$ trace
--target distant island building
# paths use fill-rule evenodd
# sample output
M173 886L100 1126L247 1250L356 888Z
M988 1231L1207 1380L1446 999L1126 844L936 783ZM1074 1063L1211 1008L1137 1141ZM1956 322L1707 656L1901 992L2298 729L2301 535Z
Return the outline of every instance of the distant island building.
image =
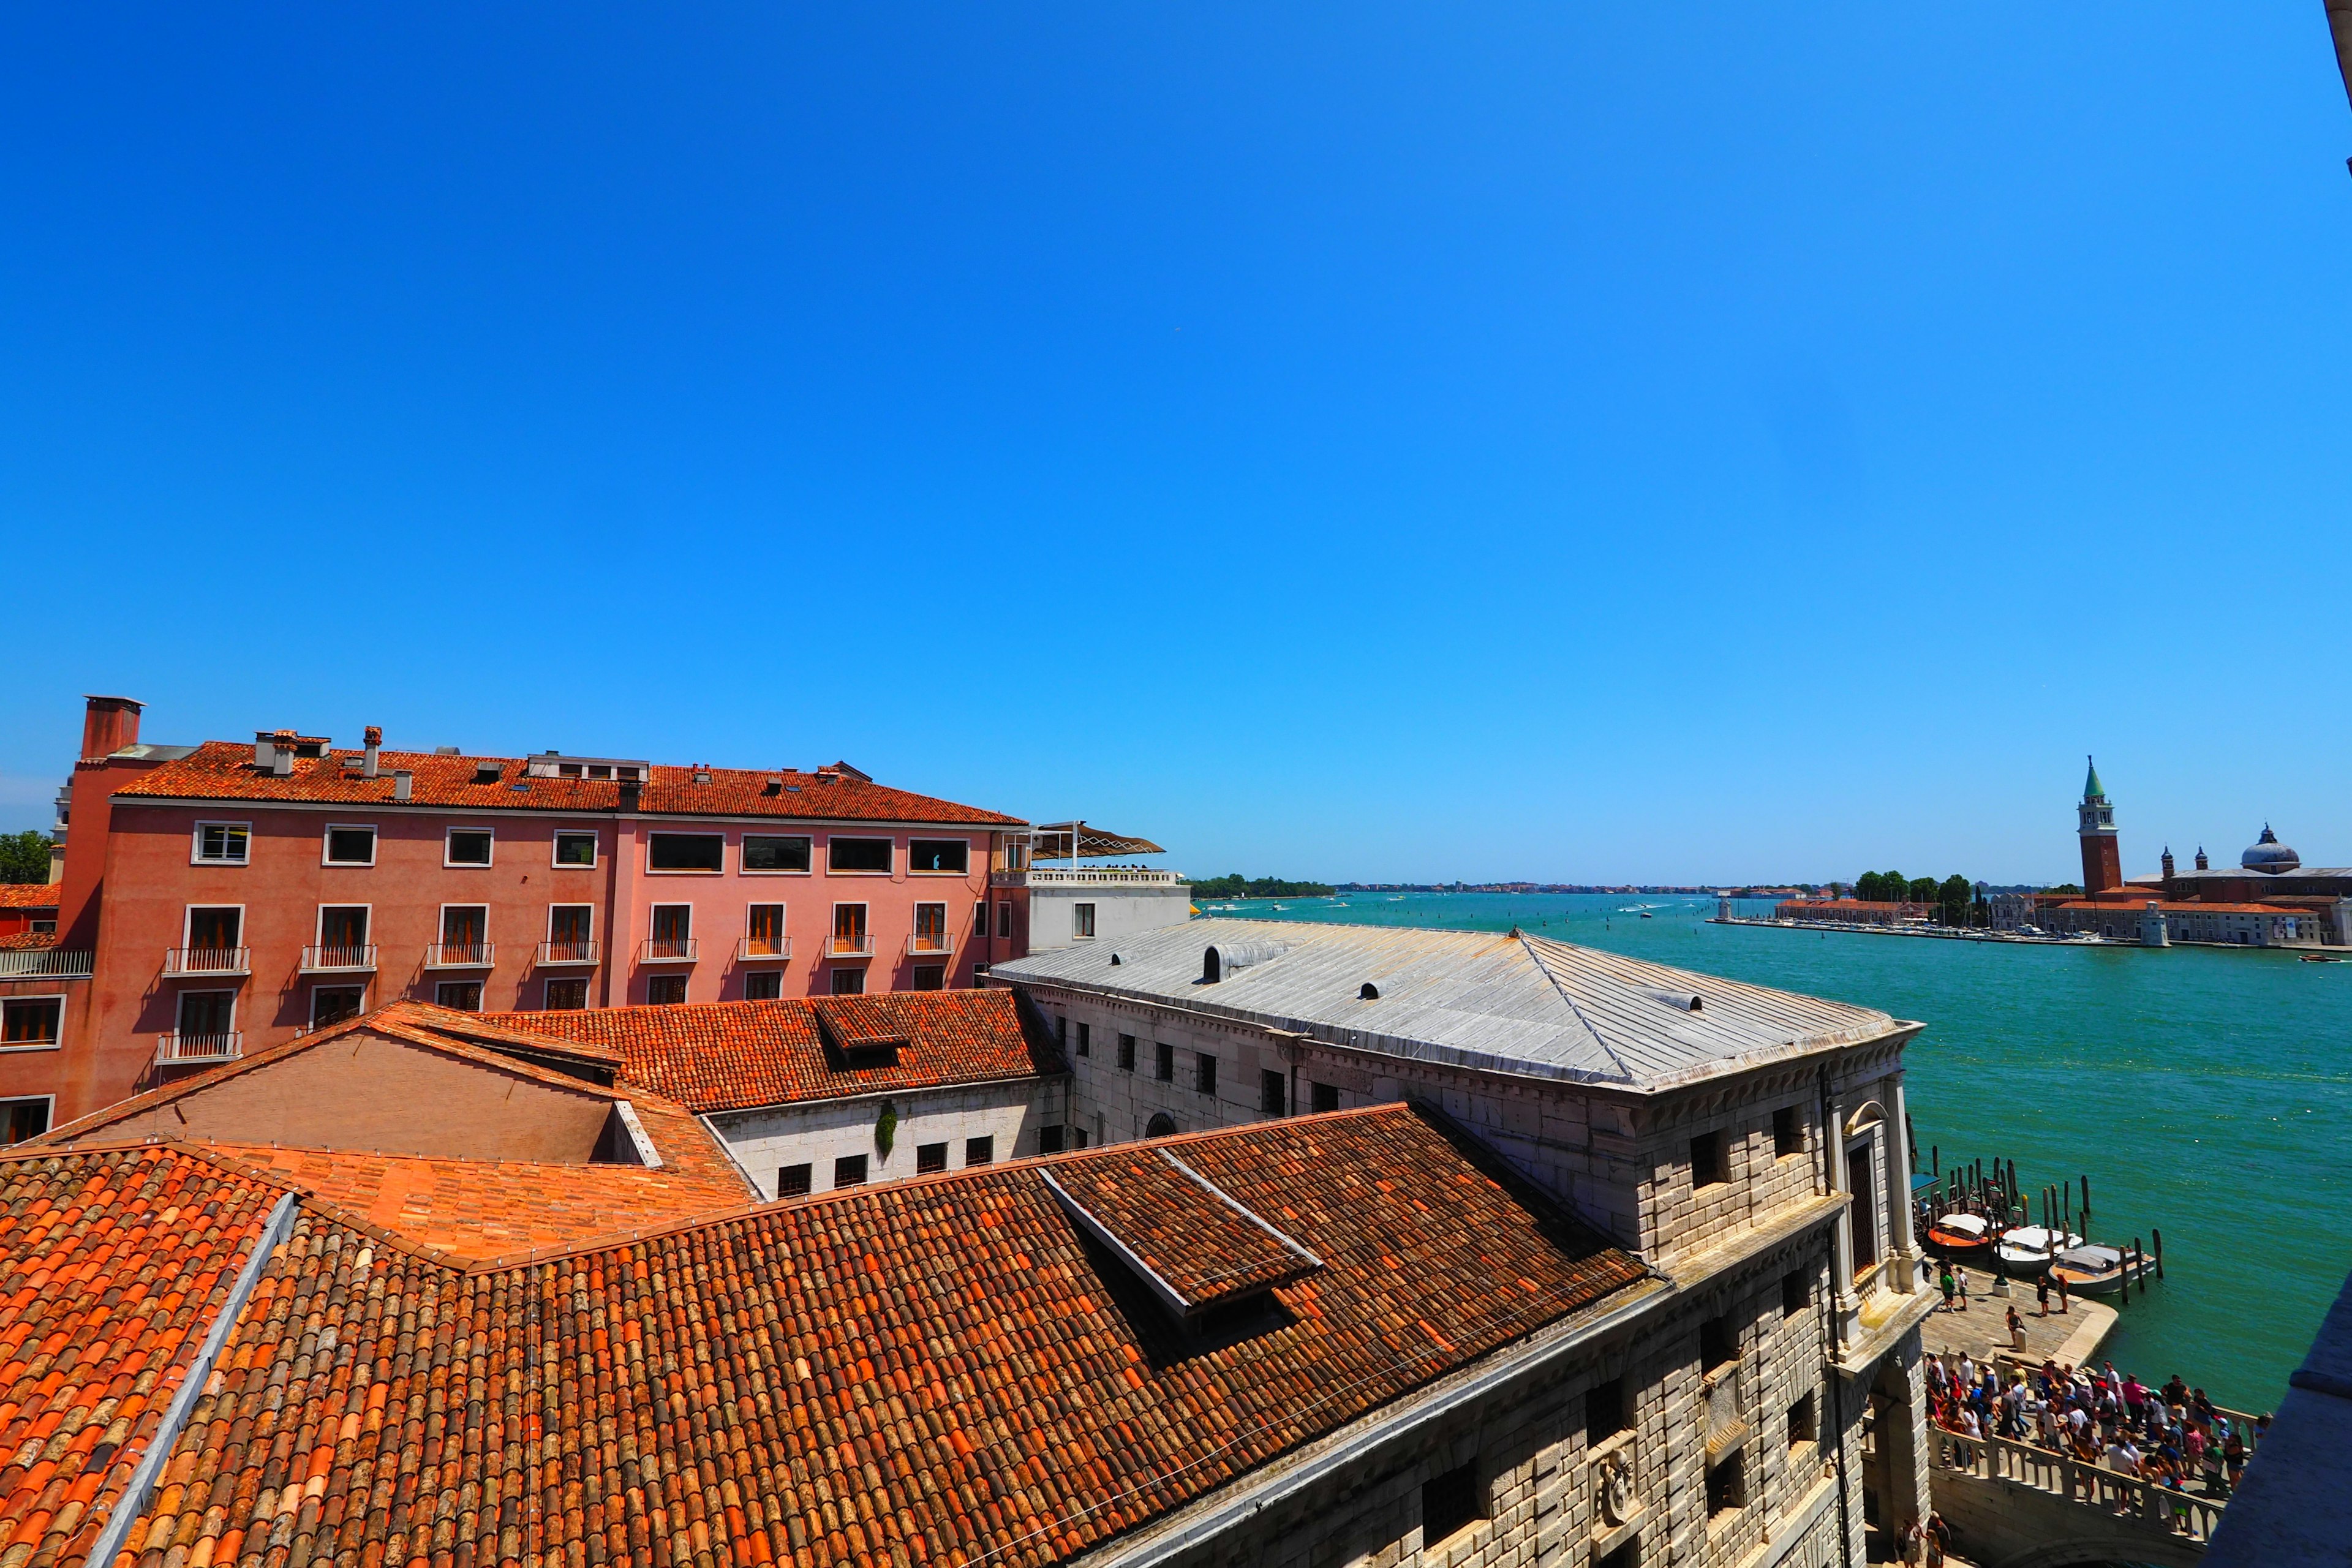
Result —
M1929 922L1934 906L1925 902L1870 900L1844 898L1795 897L1782 900L1775 906L1775 920L1842 925L1923 926Z
M2190 870L2179 870L2168 847L2162 853L2158 876L2126 879L2122 876L2115 810L2092 763L2077 813L2083 872L2082 893L2033 895L2023 900L1994 900L1995 927L2030 923L2056 933L2087 932L2151 946L2180 942L2202 944L2293 947L2352 946L2352 868L2304 868L2296 851L2280 842L2268 824L2234 868L2214 869L2200 846Z

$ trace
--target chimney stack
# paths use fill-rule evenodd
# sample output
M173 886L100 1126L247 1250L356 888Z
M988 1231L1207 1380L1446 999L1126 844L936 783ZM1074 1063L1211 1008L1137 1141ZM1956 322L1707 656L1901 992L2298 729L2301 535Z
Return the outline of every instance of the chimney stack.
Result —
M86 700L84 732L80 756L83 761L96 761L137 742L143 703L123 697L88 695Z
M379 776L379 755L382 741L382 730L380 726L369 725L363 731L364 743L362 774L363 778L373 779Z
M393 799L396 802L408 802L412 797L413 775L409 771L395 771L393 776L394 784Z
M290 777L295 753L296 732L289 729L281 729L274 732L274 752L271 763L271 772L274 777Z

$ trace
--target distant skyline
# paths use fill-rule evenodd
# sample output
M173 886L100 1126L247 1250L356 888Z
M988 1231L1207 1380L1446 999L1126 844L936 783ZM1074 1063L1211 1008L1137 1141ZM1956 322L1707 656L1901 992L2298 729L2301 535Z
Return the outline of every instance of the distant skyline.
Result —
M500 9L21 11L0 22L0 514L16 546L10 679L0 686L0 828L45 827L91 690L142 698L155 741L385 726L390 743L810 766L839 757L922 793L1150 836L1185 870L1339 880L1822 881L1874 868L2018 883L2071 879L2083 754L2096 752L2133 876L2198 846L2231 864L2267 821L2313 865L2352 863L2341 804L2352 760L2329 615L2349 574L2352 125L2317 5L2084 12L1338 7Z

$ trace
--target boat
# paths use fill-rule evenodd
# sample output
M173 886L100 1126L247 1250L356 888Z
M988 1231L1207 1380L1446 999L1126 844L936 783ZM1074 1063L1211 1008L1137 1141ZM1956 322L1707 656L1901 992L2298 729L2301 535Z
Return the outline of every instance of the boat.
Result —
M2347 962L2347 958L2337 955L2313 952L2298 955L2299 962L2316 963L2336 963Z
M2086 1245L2063 1250L2050 1266L2049 1274L2053 1280L2063 1280L2070 1293L2102 1294L2116 1291L2153 1270L2153 1260L2143 1257L2136 1260L2112 1247Z
M1971 1214L1955 1212L1942 1215L1929 1225L1927 1238L1931 1248L1942 1257L1952 1258L1972 1256L1982 1252L1992 1245L1994 1234L1986 1217Z
M2000 1264L2011 1275L2029 1276L2041 1274L2051 1267L2053 1252L2060 1253L2084 1246L2084 1237L2054 1231L2039 1226L2026 1226L2002 1232L1994 1249Z
M1639 918L1645 920L1654 919L1654 915L1649 910L1643 910L1640 914Z

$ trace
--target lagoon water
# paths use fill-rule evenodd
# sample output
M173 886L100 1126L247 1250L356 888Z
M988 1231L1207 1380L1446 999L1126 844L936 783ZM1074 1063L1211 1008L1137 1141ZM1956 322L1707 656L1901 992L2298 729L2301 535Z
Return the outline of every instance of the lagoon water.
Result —
M2105 1356L2156 1383L2177 1372L2226 1405L2272 1409L2352 1264L2352 964L2302 964L2288 952L2011 945L1706 924L1714 900L1656 895L1344 894L1335 899L1247 900L1231 912L1254 918L1527 931L1658 962L1876 1007L1927 1025L1906 1054L1906 1094L1925 1169L1932 1143L1947 1161L2013 1158L2026 1188L2091 1175L2095 1241L2164 1232L2167 1279L2131 1298ZM1769 913L1760 901L1735 912Z

